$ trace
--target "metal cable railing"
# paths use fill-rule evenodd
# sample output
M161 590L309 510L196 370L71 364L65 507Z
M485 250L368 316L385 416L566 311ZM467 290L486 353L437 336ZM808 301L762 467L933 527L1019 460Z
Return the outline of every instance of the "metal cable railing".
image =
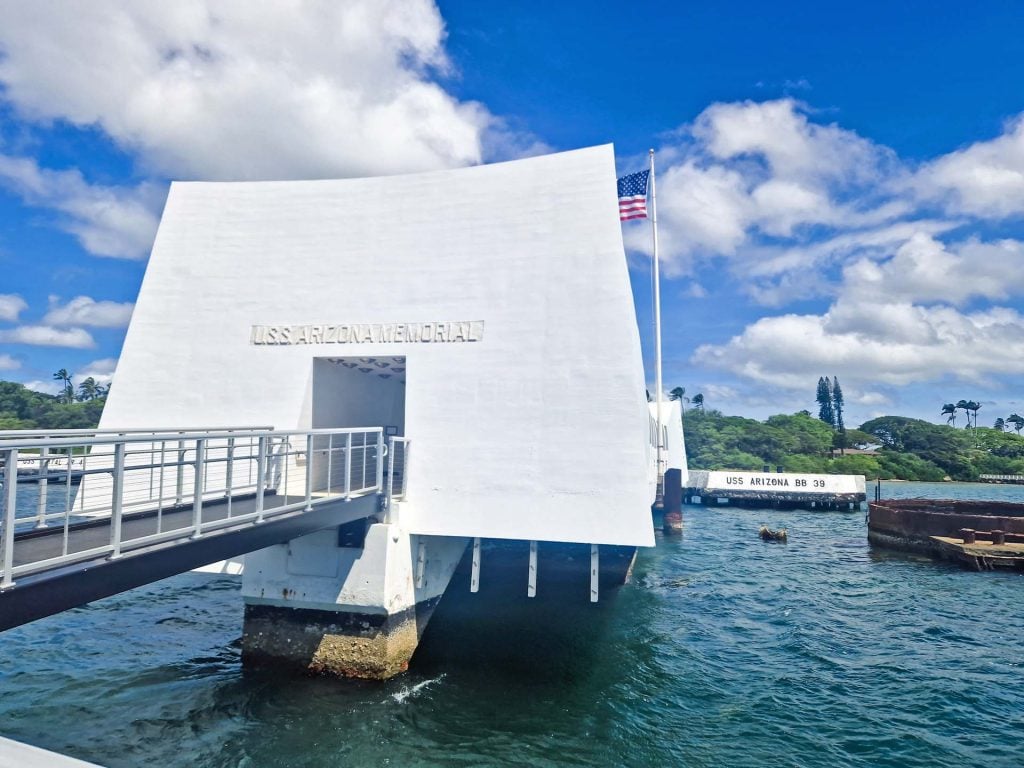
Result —
M409 447L410 439L403 437L389 437L388 471L386 497L386 506L390 509L392 501L405 501L407 489L407 478Z
M106 557L117 558L134 550L178 540L185 541L249 525L298 510L308 510L327 501L384 492L384 445L382 428L275 431L267 429L227 428L212 430L78 432L47 438L35 433L12 437L10 432L0 433L0 459L3 463L0 506L0 589L10 587L17 577L84 560Z

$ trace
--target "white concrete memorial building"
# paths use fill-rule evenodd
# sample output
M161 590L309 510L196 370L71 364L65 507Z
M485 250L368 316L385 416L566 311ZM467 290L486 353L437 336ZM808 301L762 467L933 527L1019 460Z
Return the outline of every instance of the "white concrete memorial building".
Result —
M281 657L327 672L383 678L405 667L429 613L474 539L522 552L521 590L544 590L545 554L561 546L585 546L579 599L587 600L592 564L621 582L630 557L611 556L655 543L650 509L657 478L640 342L618 217L613 149L610 145L486 166L384 178L254 183L173 183L100 426L263 424L282 429L378 426L409 441L404 500L374 518L357 546L342 546L333 528L245 556L243 585L246 613L243 649L248 658ZM488 584L487 554L472 578Z

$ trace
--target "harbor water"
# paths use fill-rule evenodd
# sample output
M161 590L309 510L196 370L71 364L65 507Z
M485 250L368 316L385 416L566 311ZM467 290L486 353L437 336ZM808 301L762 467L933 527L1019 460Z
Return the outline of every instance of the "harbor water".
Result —
M1024 574L972 572L917 556L870 549L863 513L750 510L685 507L684 535L640 552L631 583L592 606L585 595L572 607L538 598L519 601L486 608L464 583L454 583L440 605L407 674L382 684L306 678L241 670L239 649L243 608L237 579L186 574L0 634L0 734L109 766L766 766L1018 766L1024 763L1024 667ZM953 484L883 483L882 496L988 498L1024 502L1024 487ZM759 525L789 528L788 544L761 542Z

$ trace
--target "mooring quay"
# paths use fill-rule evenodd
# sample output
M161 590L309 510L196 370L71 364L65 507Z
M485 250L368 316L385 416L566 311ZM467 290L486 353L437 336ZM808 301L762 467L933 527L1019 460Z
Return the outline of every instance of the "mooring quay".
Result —
M764 472L690 470L683 491L683 503L691 504L788 509L839 510L856 510L866 499L865 476L771 472L766 467Z

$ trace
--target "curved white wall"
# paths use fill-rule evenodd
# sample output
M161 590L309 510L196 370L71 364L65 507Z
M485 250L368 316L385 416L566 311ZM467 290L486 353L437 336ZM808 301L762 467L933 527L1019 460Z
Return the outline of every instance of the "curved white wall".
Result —
M283 429L310 425L314 358L389 355L407 357L405 434L412 439L408 505L403 507L403 524L416 533L639 545L652 545L647 416L639 338L618 221L613 151L611 145L494 165L408 176L330 181L239 183L175 183L171 190L103 419L103 426L238 424L269 423ZM252 344L252 326L423 323L438 321L483 321L479 341Z

